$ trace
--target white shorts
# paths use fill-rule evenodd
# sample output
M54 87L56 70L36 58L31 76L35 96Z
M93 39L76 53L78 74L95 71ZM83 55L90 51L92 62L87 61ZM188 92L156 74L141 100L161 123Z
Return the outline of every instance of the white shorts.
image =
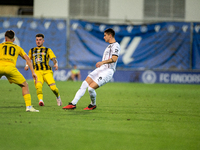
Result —
M113 69L105 68L100 68L102 67L98 68L97 68L88 75L88 77L89 77L95 82L99 85L99 87L105 84L110 81L111 81L112 78L114 73Z

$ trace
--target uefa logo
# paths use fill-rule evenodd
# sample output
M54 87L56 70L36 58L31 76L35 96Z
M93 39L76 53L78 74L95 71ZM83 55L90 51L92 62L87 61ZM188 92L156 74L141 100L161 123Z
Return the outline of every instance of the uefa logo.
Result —
M156 82L156 77L157 79L155 72L151 71L152 70L149 70L145 71L142 75L142 79L143 83L145 83L152 84Z

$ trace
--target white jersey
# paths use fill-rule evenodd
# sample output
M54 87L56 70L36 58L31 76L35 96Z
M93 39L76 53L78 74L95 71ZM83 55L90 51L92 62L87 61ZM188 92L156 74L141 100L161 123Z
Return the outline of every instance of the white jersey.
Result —
M120 46L118 42L114 42L116 43L113 43L109 45L108 46L105 50L103 56L102 61L107 60L111 58L112 58L113 55L115 55L119 57L120 50L121 50ZM116 67L117 61L109 64L105 64L100 67L104 68L108 68L113 69L114 72L116 69Z

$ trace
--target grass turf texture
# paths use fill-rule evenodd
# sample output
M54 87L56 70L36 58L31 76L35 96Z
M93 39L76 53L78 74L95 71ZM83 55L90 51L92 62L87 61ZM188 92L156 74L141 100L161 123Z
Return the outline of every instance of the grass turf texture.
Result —
M40 109L40 113L33 113L25 112L25 106L23 98L21 94L21 88L16 85L12 84L5 80L0 80L0 93L1 97L0 104L0 150L12 149L17 150L25 149L34 150L53 150L57 149L84 150L92 149L99 150L160 150L196 150L200 148L200 101L199 97L200 85L194 85L155 84L151 85L135 83L109 83L105 85L97 90L97 109L90 111L84 111L83 108L87 107L90 102L88 91L80 100L75 110L62 110L62 107L57 106L56 99L49 87L45 83L43 88L45 107L39 106L33 81L28 81L30 92L32 96L32 103L36 109ZM80 86L82 82L67 82L57 81L56 84L59 89L64 106L66 106L73 98Z

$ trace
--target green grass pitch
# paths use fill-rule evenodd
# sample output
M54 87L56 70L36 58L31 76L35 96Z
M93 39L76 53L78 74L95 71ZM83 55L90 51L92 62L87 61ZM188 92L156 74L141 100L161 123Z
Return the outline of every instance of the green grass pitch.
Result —
M90 111L83 110L90 102L88 91L79 101L75 110L63 110L62 107L57 106L56 99L49 87L45 83L43 88L45 107L38 106L38 102L33 81L28 81L30 91L32 98L32 105L41 112L37 113L25 112L25 104L21 92L21 88L16 85L10 83L6 80L0 80L0 93L1 97L0 104L0 150L60 150L64 149L73 150L87 150L91 149L96 150L195 150L200 149L200 85L156 84L126 83L109 83L96 90L97 94L97 109ZM56 83L61 95L63 106L66 106L73 98L80 86L82 82L76 82L66 81L68 82L57 81Z

